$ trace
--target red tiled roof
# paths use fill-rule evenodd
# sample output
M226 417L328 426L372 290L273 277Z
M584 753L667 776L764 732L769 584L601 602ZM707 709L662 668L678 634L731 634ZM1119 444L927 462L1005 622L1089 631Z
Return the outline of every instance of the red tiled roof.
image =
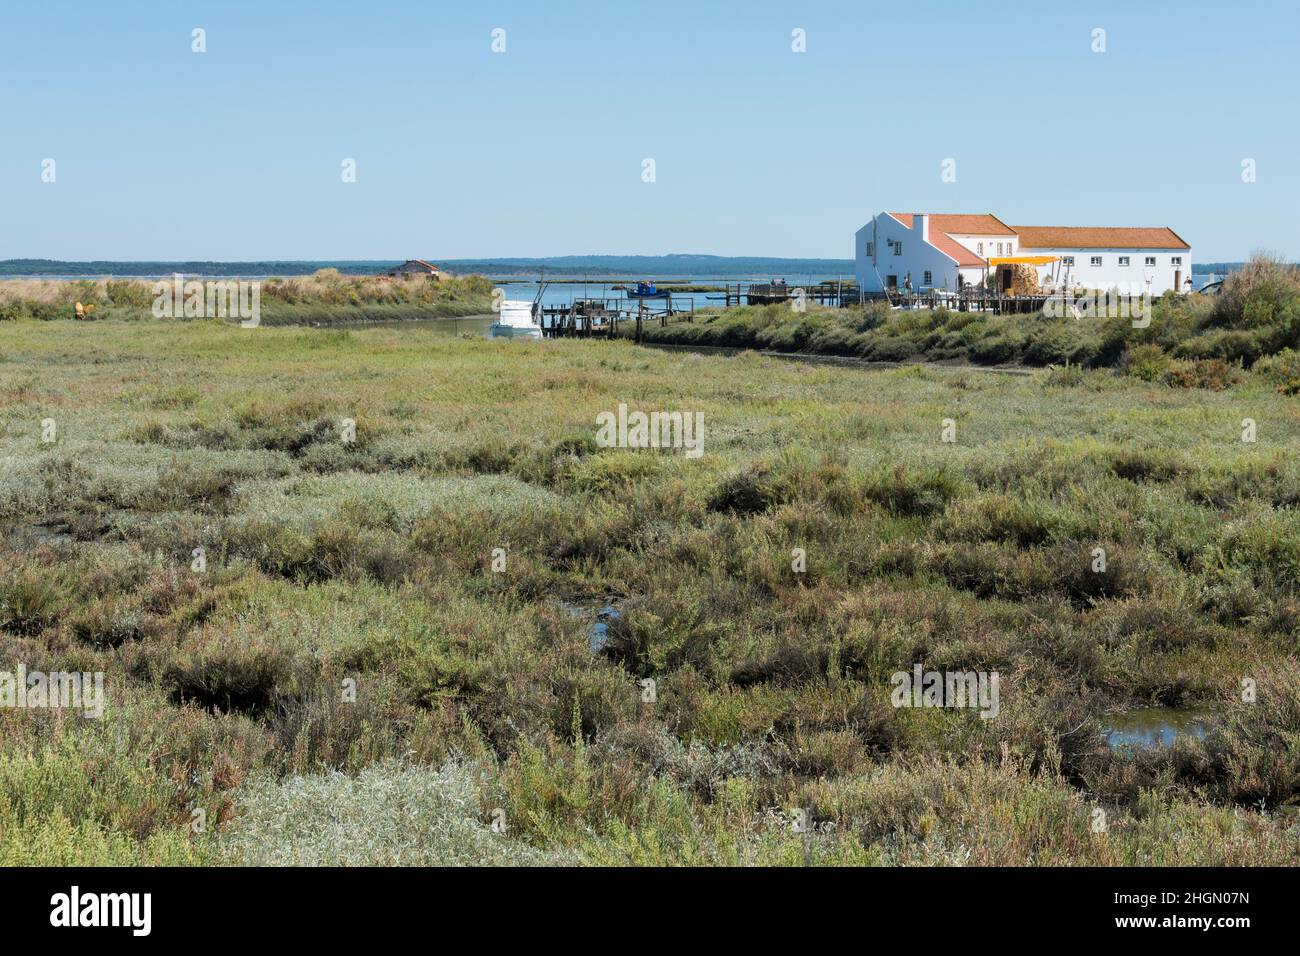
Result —
M1019 236L1021 249L1034 248L1170 248L1190 249L1189 245L1168 227L1057 227L1015 226L1014 231Z
M929 234L929 243L955 260L959 266L985 266L985 260L943 232L935 232L932 228Z
M960 243L951 238L952 234L969 235L1015 236L1014 231L991 214L929 214L929 243L956 261L959 266L982 266L986 264L985 260ZM888 213L909 229L913 228L913 213Z
M929 228L932 234L937 231L947 234L978 235L1014 235L1015 231L991 214L930 214L930 223ZM907 227L912 228L913 213L889 213Z

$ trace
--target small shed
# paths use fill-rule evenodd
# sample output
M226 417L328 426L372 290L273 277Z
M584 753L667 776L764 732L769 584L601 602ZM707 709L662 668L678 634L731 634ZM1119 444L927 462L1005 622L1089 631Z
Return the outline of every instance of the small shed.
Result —
M438 267L424 260L412 259L406 261L401 265L390 269L387 274L392 277L423 276L435 278L441 278L442 272Z

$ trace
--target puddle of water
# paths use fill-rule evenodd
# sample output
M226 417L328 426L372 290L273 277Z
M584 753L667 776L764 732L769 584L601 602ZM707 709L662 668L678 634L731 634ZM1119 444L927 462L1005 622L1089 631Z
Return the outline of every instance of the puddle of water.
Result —
M1126 748L1136 751L1170 747L1180 737L1206 738L1208 712L1205 708L1187 707L1145 707L1125 711L1108 717L1103 727L1107 745L1112 751Z
M50 524L32 524L26 526L33 542L39 544L63 545L74 542L72 536L58 526Z
M589 618L594 612L595 617L590 637L590 649L592 653L597 653L602 650L608 639L608 627L610 623L619 619L622 613L612 604L608 603L598 606L594 604L585 605L561 602L560 606L568 613L575 617Z

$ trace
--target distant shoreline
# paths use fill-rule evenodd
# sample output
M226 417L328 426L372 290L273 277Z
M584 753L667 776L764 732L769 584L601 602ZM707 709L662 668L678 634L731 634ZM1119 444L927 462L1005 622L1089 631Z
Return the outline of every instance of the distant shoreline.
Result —
M549 277L642 279L648 277L723 277L742 278L755 275L854 273L854 260L782 258L778 257L667 256L576 256L545 259L453 259L427 258L454 275L479 274L503 278L536 279L540 274ZM164 278L179 273L198 276L264 278L310 275L322 269L336 269L343 275L365 276L381 274L402 263L398 260L256 260L223 262L203 260L161 261L11 259L0 261L0 278Z
M453 275L486 275L496 280L530 282L538 279L603 282L643 280L766 280L773 277L832 276L854 277L853 260L800 259L751 257L671 256L653 257L591 256L533 260L472 260L430 259ZM395 260L209 261L74 261L31 259L0 260L0 280L43 279L83 280L113 278L145 280L168 278L178 273L190 276L256 280L309 276L323 269L334 269L346 276L376 276L401 263ZM1193 262L1193 274L1222 274L1244 265L1240 262Z

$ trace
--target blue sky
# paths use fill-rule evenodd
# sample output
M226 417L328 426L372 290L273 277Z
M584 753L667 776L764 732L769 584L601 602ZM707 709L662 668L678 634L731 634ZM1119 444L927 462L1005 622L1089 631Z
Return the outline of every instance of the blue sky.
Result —
M1239 259L1260 248L1300 258L1300 135L1294 102L1300 79L1300 13L1293 4L897 2L434 2L305 0L9 1L0 10L0 258L230 260L698 253L851 258L853 231L880 209L994 213L1010 224L1170 225L1191 243L1196 260ZM206 30L207 53L191 53L191 30ZM357 160L357 182L341 182L343 159ZM791 32L806 30L807 53L791 52ZM1092 52L1092 30L1106 30L1106 53ZM956 160L956 182L941 182L941 162ZM505 29L506 53L491 52L494 28ZM56 160L56 182L40 182L46 158ZM1256 160L1256 182L1241 182L1245 158ZM644 158L655 159L656 182L641 181Z

